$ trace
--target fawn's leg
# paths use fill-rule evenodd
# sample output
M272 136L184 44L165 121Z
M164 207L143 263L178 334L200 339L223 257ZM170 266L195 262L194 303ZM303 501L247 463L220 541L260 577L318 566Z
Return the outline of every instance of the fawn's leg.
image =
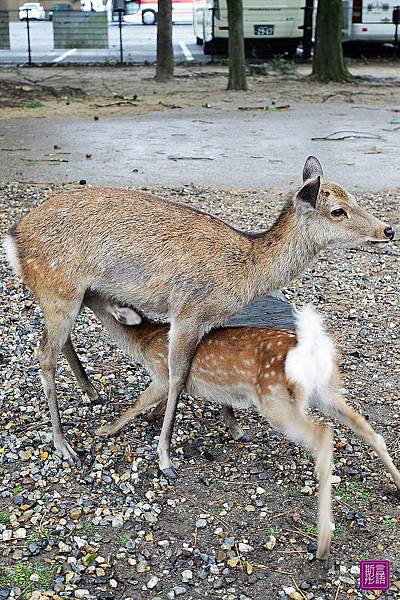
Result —
M232 407L227 405L223 405L222 409L224 421L227 428L233 439L233 440L246 442L249 441L249 437L245 434L238 423L236 418Z
M174 478L178 475L171 463L170 456L170 448L179 395L183 391L190 369L192 360L199 342L202 336L203 330L194 322L173 320L171 323L169 337L169 353L168 357L169 373L169 387L167 405L159 440L158 446L159 466L164 475L169 478Z
M120 430L125 425L137 415L160 403L167 396L167 387L154 382L152 382L148 388L141 394L133 406L127 410L114 421L108 424L103 425L96 430L96 435L107 435L114 434Z
M68 301L64 299L52 297L50 302L41 303L45 319L45 326L38 352L41 370L41 380L48 403L51 417L54 446L64 459L71 463L79 458L75 452L65 439L60 417L55 386L55 374L58 357L66 342L80 309L81 301Z
M162 399L162 401L156 406L147 413L147 420L150 422L154 422L158 420L160 418L164 416L167 403L167 395L166 393L166 397Z
M81 362L75 350L70 336L68 336L67 340L63 347L62 351L74 375L81 390L88 395L89 399L93 401L98 399L99 396L97 391L87 375Z
M369 445L373 448L391 475L398 491L400 492L400 473L394 464L387 450L386 444L382 436L377 434L365 418L354 410L345 402L344 398L340 397L336 402L334 408L338 411L329 413L336 417L339 421L347 426L352 430Z
M261 414L267 418L273 427L283 432L293 441L302 444L314 457L319 482L318 513L318 539L317 558L324 559L328 557L331 545L332 531L331 489L332 461L333 454L332 447L333 436L329 427L324 424L317 424L302 412L301 408L303 404L302 399L296 393L292 402L286 390L285 392L265 400L260 409Z
M229 406L223 405L222 410L225 424L228 430L232 437L236 441L241 441L245 442L249 441L249 437L243 431L237 421L236 417L235 417L233 408ZM159 404L150 411L147 416L149 422L153 422L157 420L165 414L165 410L167 402L164 398Z

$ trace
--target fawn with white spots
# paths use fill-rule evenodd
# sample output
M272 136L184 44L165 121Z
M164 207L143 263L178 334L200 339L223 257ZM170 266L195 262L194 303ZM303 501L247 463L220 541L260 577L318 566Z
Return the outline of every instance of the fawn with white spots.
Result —
M330 550L332 531L331 490L332 456L332 431L327 425L314 422L307 414L308 408L312 406L349 427L377 452L400 493L400 474L389 455L383 438L375 432L363 416L354 411L346 402L342 392L342 384L334 344L324 329L321 318L311 307L306 307L296 313L296 331L242 327L213 330L198 345L185 386L187 393L222 405L225 423L235 441L245 437L234 415L233 408L253 408L269 421L272 426L287 435L292 441L300 443L313 454L319 479L318 539L317 558L326 558ZM92 309L112 338L127 354L144 366L151 376L152 382L132 406L113 422L102 426L97 431L98 436L114 434L138 414L149 411L152 419L163 414L168 394L168 325L152 323L144 319L140 325L128 326L117 321L140 323L141 317L130 309L111 305L98 296L86 296L86 304ZM81 372L78 382L84 391L91 384L82 367L76 364L75 372Z
M44 313L45 326L39 352L43 386L49 404L55 447L66 460L72 461L78 457L64 436L56 397L55 374L59 353L63 352L68 360L74 362L75 352L70 339L70 332L84 303L86 292L94 292L105 300L133 307L150 318L160 318L170 323L169 346L169 387L167 407L158 446L160 468L169 477L177 476L170 461L170 446L178 398L185 385L197 344L211 328L220 326L250 303L286 285L306 269L324 249L340 246L353 246L365 243L386 243L395 235L391 228L359 206L353 196L336 183L322 180L322 167L317 159L310 157L304 166L302 187L283 210L272 227L267 232L251 234L235 229L217 218L198 210L162 199L147 192L106 188L87 188L58 194L29 212L11 231L4 244L11 264L34 294ZM95 396L95 390L87 389L89 395Z

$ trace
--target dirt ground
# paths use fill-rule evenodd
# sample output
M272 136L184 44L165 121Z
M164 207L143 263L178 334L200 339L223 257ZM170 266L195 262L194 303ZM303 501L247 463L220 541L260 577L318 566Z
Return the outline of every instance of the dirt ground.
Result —
M180 402L173 443L174 462L179 466L179 479L171 486L157 471L155 450L160 426L138 417L118 435L100 439L94 433L97 426L119 415L149 383L147 374L118 351L89 312L81 316L73 334L77 349L102 397L94 404L80 393L64 361L60 361L57 378L63 421L71 443L80 453L83 465L70 467L53 454L47 413L34 352L42 325L41 314L29 293L6 265L2 264L2 380L0 426L0 598L86 598L90 600L252 600L367 600L400 598L399 501L392 482L374 453L349 430L332 421L335 433L333 504L336 525L330 561L325 565L315 560L317 484L310 455L273 430L254 413L239 410L240 423L252 440L248 444L233 442L223 426L219 407L189 397ZM289 299L298 303L313 302L324 316L339 346L348 400L384 437L396 464L400 461L399 430L400 423L398 317L399 246L397 242L382 250L329 252L284 292ZM255 230L270 225L284 199L266 192L224 191L207 188L157 189L153 191L207 210L236 225ZM53 186L15 183L1 186L1 235L31 206L48 198ZM393 585L388 593L359 591L358 572L360 559L390 559ZM398 220L399 193L365 194L360 202L389 223Z
M78 66L32 67L19 67L0 70L0 103L2 119L62 116L106 116L140 114L147 111L164 111L179 108L211 107L223 110L260 106L275 110L292 101L312 103L343 101L350 103L385 104L398 102L398 88L400 81L399 62L381 59L369 60L353 59L349 66L355 78L351 83L322 85L309 80L310 66L292 63L277 58L267 63L260 69L257 65L248 79L249 92L226 93L227 66L217 64L177 66L174 79L167 83L161 84L154 82L154 66L126 67L82 67Z

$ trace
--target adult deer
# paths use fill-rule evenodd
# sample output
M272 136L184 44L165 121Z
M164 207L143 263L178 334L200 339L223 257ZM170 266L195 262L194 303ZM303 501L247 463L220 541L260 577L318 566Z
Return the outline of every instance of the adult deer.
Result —
M213 327L219 326L253 300L286 285L316 259L321 250L331 247L387 242L395 236L392 228L362 209L353 197L338 184L322 180L322 167L316 158L308 157L303 172L303 185L267 232L254 234L242 232L206 213L162 199L146 192L104 188L81 189L56 195L24 216L6 238L5 247L11 264L34 294L44 313L45 325L39 351L43 385L50 409L55 447L65 459L72 461L77 457L63 434L56 396L55 371L59 353L63 351L69 361L74 351L70 339L70 333L88 290L119 304L132 306L149 317L161 318L170 321L169 348L169 389L167 406L158 446L160 468L168 478L176 475L170 459L170 446L178 398L184 386L197 345L205 333Z

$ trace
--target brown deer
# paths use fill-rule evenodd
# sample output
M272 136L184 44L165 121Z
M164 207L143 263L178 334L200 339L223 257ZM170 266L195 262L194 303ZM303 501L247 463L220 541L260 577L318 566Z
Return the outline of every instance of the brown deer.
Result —
M317 558L326 558L329 553L332 531L331 492L332 450L332 431L327 425L314 422L307 414L308 407L313 406L351 428L361 438L374 449L393 478L400 493L400 474L389 455L383 438L375 432L367 421L347 404L341 390L342 384L334 344L324 329L320 316L309 306L295 313L296 332L281 329L245 327L225 328L211 331L198 345L185 386L188 393L222 405L225 422L234 440L242 438L243 433L234 416L233 408L254 408L276 428L309 450L313 455L319 480L318 541ZM152 410L152 419L162 414L168 394L168 325L156 324L144 319L138 326L126 326L117 321L140 323L140 317L132 310L107 303L101 297L86 295L85 304L91 308L115 342L130 356L144 366L151 376L151 384L141 395L133 406L112 423L101 426L96 433L100 435L114 434L138 414ZM86 390L91 384L82 367L78 384Z
M84 301L85 292L91 291L118 304L131 306L151 318L155 317L170 321L169 348L169 391L166 411L158 447L160 469L169 477L177 476L170 461L170 445L178 398L184 386L197 344L212 327L220 326L254 300L286 285L314 261L322 250L330 247L387 242L395 236L392 228L362 209L351 195L337 184L322 180L322 167L317 159L309 157L303 171L304 184L267 232L254 234L242 232L203 212L165 200L146 192L104 188L81 189L58 194L29 212L11 231L5 242L6 251L11 263L35 296L44 313L45 325L39 351L43 385L50 409L55 447L67 461L78 458L63 434L56 395L55 372L59 352L63 351L69 361L74 352L69 335Z

